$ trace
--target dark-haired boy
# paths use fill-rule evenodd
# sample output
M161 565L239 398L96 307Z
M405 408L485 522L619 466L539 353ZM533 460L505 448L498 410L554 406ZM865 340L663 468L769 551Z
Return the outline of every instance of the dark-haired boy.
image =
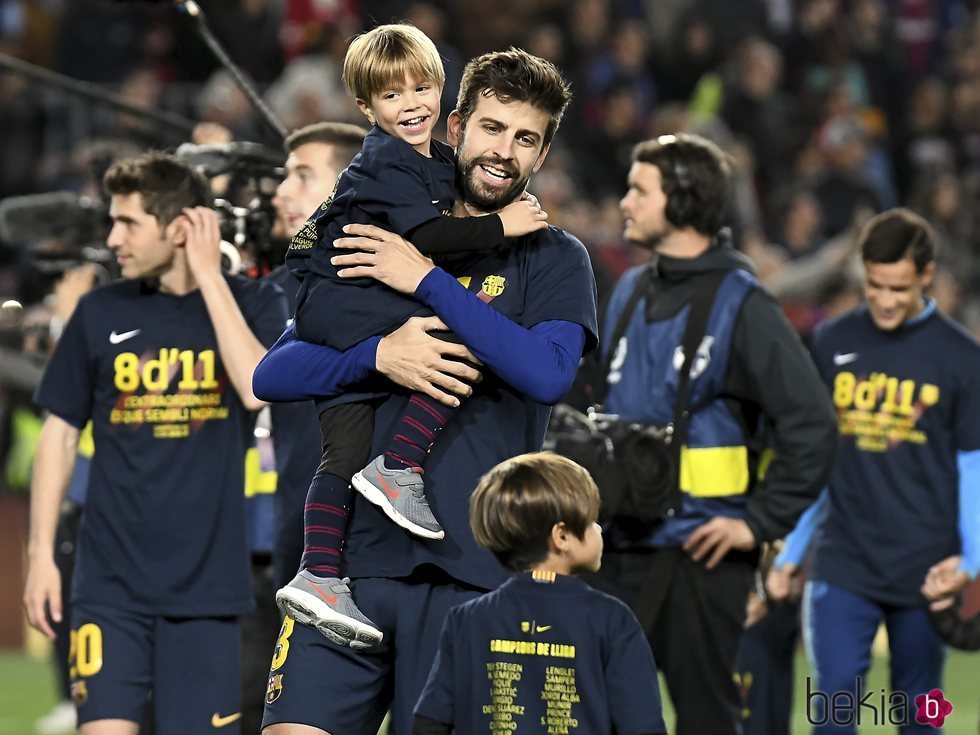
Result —
M926 220L907 209L891 209L871 219L858 239L865 268L865 304L819 328L812 352L837 408L840 438L837 458L829 486L789 539L797 554L778 557L776 565L799 564L815 528L819 528L810 577L804 592L804 634L819 689L824 692L853 691L856 679L867 675L872 641L882 621L888 630L892 689L913 697L940 686L944 656L942 642L931 624L920 586L932 566L961 552L963 557L942 589L955 596L980 569L980 386L975 379L980 369L980 347L965 330L937 311L935 302L924 295L933 278L935 237ZM826 724L814 732L853 733L855 727ZM930 732L930 726L909 723L901 733Z
M665 733L655 663L636 618L623 602L597 591L572 574L600 569L603 544L598 520L599 491L587 471L567 458L545 453L524 454L499 464L483 477L471 499L470 521L477 543L492 552L501 563L516 574L495 591L452 609L443 627L440 648L416 709L415 735L476 733L514 725L517 731L561 732L573 729L591 734L646 735Z
M286 302L277 287L223 274L220 269L220 231L207 180L171 156L156 153L115 163L104 176L113 224L106 243L116 256L124 280L95 289L83 297L65 329L36 394L36 402L50 412L42 431L33 478L29 559L24 601L29 623L53 638L47 617L61 618L60 576L52 557L58 508L74 464L80 429L91 419L96 450L93 460L73 579L70 662L73 694L83 735L136 735L149 695L153 698L158 735L240 732L240 631L237 617L252 607L244 517L244 458L254 423L253 411L265 405L251 393L251 372L286 320Z

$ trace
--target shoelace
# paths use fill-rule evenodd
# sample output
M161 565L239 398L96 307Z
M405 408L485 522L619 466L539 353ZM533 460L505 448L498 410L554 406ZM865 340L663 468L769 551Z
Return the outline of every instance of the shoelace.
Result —
M350 577L345 577L340 580L338 584L333 585L331 589L334 593L349 594L351 593L349 585L351 581Z

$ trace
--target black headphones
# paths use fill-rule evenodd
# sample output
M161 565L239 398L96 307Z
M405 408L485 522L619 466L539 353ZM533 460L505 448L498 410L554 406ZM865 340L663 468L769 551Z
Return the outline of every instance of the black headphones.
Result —
M674 135L662 135L656 139L665 153L670 167L670 178L673 182L670 192L665 190L667 201L665 209L665 215L669 222L676 227L684 227L689 225L697 207L697 197L694 191L689 170L686 164L680 160L676 146L682 140Z

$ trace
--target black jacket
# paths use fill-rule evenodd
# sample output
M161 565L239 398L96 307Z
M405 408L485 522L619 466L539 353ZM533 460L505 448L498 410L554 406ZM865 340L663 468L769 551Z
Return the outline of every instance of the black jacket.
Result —
M745 519L759 542L783 538L826 485L831 473L837 441L837 422L829 393L805 348L773 298L760 287L745 298L734 332L729 371L722 396L751 436L763 416L767 418L771 428L767 444L776 452L762 482L752 490ZM729 245L726 237L719 237L710 249L697 258L685 259L662 256L656 257L654 279L647 300L647 321L656 321L670 317L691 301L698 275L714 269L755 271L750 260ZM590 365L584 368L583 384L590 384L599 371L599 357L593 357ZM575 402L588 403L588 387ZM599 339L608 339L611 335L602 334Z

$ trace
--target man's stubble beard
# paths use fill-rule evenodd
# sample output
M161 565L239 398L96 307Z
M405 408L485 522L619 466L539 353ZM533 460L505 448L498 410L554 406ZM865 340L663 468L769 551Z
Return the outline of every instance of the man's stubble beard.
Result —
M656 253L665 240L669 233L668 231L661 231L644 237L638 238L627 238L627 241L632 245L640 249Z

